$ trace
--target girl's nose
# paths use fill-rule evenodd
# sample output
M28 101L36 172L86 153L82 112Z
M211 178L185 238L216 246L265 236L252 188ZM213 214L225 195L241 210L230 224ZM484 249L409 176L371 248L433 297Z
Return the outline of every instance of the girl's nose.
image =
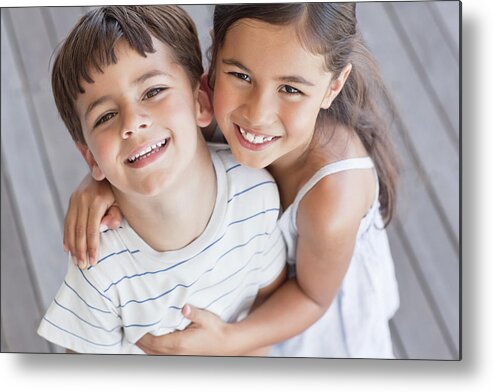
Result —
M272 124L275 120L277 113L277 108L275 96L273 96L266 91L263 91L259 89L255 89L250 94L246 102L244 114L252 128L261 128Z
M134 133L146 129L150 127L152 123L150 115L137 105L129 105L121 111L122 126L121 129L121 135L123 139L127 139Z

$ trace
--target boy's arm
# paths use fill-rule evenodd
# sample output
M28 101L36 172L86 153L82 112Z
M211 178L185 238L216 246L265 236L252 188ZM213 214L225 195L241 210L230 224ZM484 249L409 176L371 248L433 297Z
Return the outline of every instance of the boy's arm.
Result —
M81 353L120 353L122 346L123 331L118 327L121 323L117 310L108 297L102 294L101 286L90 271L82 271L68 260L67 274L53 301L42 319L37 331L38 334L47 340L70 351Z

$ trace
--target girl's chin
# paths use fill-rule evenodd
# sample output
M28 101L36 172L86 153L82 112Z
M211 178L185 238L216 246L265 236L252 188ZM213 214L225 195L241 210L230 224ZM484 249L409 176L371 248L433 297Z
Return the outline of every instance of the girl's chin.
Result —
M239 152L232 149L233 156L238 162L244 166L255 169L261 169L265 168L273 162L262 157L261 154L257 154L250 152L250 153L243 151L245 150Z

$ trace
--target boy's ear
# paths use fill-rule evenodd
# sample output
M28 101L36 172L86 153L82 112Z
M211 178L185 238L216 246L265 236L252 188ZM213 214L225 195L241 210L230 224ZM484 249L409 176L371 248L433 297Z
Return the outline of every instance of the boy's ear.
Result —
M337 78L331 81L327 92L321 105L321 109L328 109L332 103L334 99L335 99L342 89L352 69L352 64L348 63L343 69Z
M92 177L97 181L101 181L106 178L105 177L105 176L100 169L91 152L88 147L84 144L80 142L76 142L76 146L79 151L88 165L91 171Z
M202 128L207 127L211 123L213 116L212 95L208 86L207 74L203 74L201 78L200 83L197 89L197 125Z
M205 91L206 91L208 96L211 103L213 102L213 96L212 98L213 92L209 86L208 73L206 72L201 76L200 81L200 87Z

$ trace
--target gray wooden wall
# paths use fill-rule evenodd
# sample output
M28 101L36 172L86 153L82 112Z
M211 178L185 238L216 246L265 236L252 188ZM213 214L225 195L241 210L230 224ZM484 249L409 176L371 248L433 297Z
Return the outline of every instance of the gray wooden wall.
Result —
M384 77L394 95L403 119L395 125L393 132L403 163L398 213L389 230L401 295L401 307L392 321L394 348L398 358L458 359L460 350L459 282L460 278L459 242L460 238L459 213L460 133L459 88L459 1L439 1L435 2L370 2L357 5L361 31L379 62ZM67 258L62 249L63 216L71 192L86 172L86 168L56 112L49 81L50 59L52 52L81 14L89 9L82 7L35 7L31 8L3 8L1 14L1 331L1 352L56 352L61 351L36 336L35 331L43 313L63 279ZM185 6L197 22L204 51L207 46L212 6Z

